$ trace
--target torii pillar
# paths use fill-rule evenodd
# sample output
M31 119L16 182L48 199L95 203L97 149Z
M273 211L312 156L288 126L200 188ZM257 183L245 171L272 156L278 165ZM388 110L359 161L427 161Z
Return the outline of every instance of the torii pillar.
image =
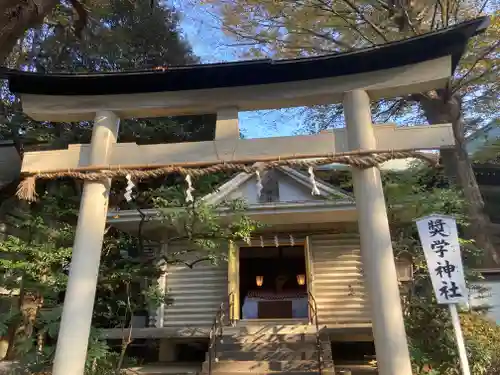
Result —
M377 167L362 169L353 168L352 172L361 246L361 254L364 278L371 307L372 324L375 344L378 372L382 375L412 375L412 371L408 346L404 323L397 275L386 207L380 173ZM376 150L377 146L371 117L370 100L368 93L362 90L355 90L344 94L343 105L347 131L348 145L350 150Z
M57 344L52 375L79 375L84 373L90 331L103 241L108 207L108 200L111 183L110 178L95 182L85 181L83 189L74 243L67 287ZM96 113L92 136L89 165L104 165L109 162L113 144L116 143L119 126L119 119L112 111L101 111Z

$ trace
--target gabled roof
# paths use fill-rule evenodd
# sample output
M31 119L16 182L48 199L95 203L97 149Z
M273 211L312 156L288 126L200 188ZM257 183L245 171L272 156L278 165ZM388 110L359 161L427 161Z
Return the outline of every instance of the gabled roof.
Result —
M206 203L213 204L218 204L248 181L257 176L254 174L242 172L237 175L216 189L216 191L205 196L203 199ZM319 197L325 199L337 198L343 201L354 201L353 197L348 193L339 188L333 186L316 177L315 176L316 185L320 193ZM293 180L297 184L307 188L312 192L313 186L309 176L303 172L290 167L282 166L276 168L276 170Z

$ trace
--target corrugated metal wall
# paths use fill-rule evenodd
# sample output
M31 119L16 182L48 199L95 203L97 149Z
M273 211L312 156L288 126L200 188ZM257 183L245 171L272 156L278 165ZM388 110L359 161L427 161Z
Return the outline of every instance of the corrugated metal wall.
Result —
M174 299L173 304L164 308L164 315L163 326L166 327L211 326L215 315L221 303L227 299L228 286L227 275L227 261L215 266L207 262L196 263L192 269L184 265L171 265L167 267L166 286L166 291L169 296ZM191 254L190 258L196 258L195 254Z
M321 325L332 326L339 325L346 326L367 323L371 323L369 306L365 292L360 251L359 235L354 234L320 234L309 236L309 245L311 257L311 272L313 276L311 290L316 300L318 307L318 318ZM225 261L218 266L210 265L207 261L196 265L191 269L183 265L172 265L167 268L166 291L174 300L173 306L165 306L163 327L211 326L215 314L221 303L227 301L228 287L228 266Z
M313 278L312 291L318 306L318 320L320 324L330 326L367 323L371 323L369 306L365 292L362 270L359 236L355 234L328 234L326 235L313 235L309 237L309 245L312 258L311 262Z

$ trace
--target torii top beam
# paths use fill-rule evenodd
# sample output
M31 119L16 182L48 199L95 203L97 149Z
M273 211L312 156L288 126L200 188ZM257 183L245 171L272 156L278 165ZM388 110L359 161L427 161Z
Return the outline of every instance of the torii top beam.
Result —
M486 16L444 29L412 38L358 51L307 58L275 61L264 60L171 67L164 71L134 71L115 73L69 74L47 74L10 70L4 71L3 76L8 78L10 90L21 95L24 111L35 120L48 121L71 121L92 120L98 110L112 110L121 118L165 116L170 115L213 113L222 107L237 107L240 111L289 107L340 102L344 92L360 89L367 91L372 99L399 96L444 87L456 66L470 38L484 31L490 21Z

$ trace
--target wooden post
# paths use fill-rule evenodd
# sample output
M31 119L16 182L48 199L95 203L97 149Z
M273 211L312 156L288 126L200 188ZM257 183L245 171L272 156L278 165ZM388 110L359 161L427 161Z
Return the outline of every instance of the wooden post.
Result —
M235 322L240 319L239 277L239 249L238 245L230 241L228 251L228 294L233 296L228 302L230 303L233 302L233 304L230 308L230 321Z
M66 292L52 375L83 375L84 371L98 276L101 252L107 214L109 192L111 183L109 179L96 182L85 182L80 207ZM116 141L119 125L119 119L113 112L101 111L96 114L91 143L90 163L96 165L108 163L113 145Z
M353 180L358 219L365 284L371 306L371 314L379 375L412 375L412 371L406 334L404 324L397 275L380 173L378 167L374 167L361 170L353 168ZM368 150L377 148L371 116L370 105L370 99L367 93L361 89L344 94L344 109L350 150Z

